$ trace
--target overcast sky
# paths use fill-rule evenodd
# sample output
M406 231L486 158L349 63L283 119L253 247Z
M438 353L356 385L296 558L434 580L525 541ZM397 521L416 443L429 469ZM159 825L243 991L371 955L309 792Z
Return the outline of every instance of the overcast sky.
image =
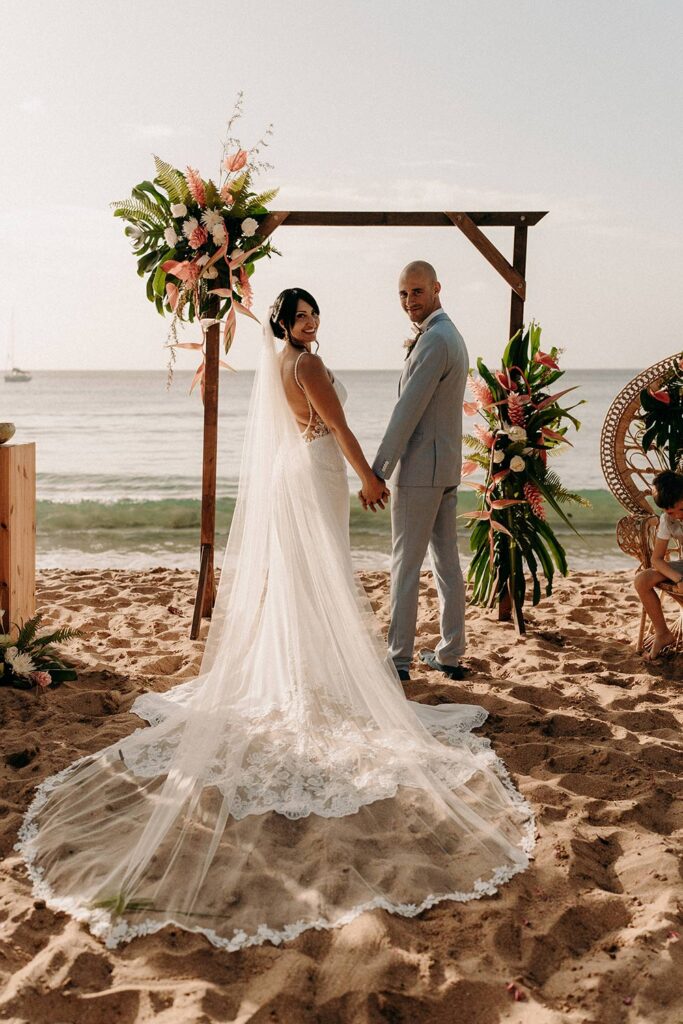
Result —
M545 344L565 347L565 367L642 366L683 348L682 76L683 6L679 0L430 0L291 0L245 3L112 0L100 5L88 0L3 0L0 39L0 198L0 243L3 263L0 296L0 361L5 362L11 309L16 310L16 361L30 368L164 368L167 325L147 301L121 223L108 206L153 173L152 152L181 167L191 163L206 177L216 173L224 128L238 90L245 90L246 112L239 131L247 148L271 121L276 131L268 154L275 168L262 181L282 188L276 209L549 210L547 218L529 233L527 313L543 325ZM507 339L509 288L456 229L281 229L275 237L283 256L257 266L254 309L261 315L281 288L296 283L314 292L322 308L321 353L334 368L398 367L407 324L397 302L397 271L411 258L434 262L443 285L443 304L465 336L471 355L495 359ZM253 366L257 337L244 319L230 358L236 367ZM490 234L511 258L512 230Z

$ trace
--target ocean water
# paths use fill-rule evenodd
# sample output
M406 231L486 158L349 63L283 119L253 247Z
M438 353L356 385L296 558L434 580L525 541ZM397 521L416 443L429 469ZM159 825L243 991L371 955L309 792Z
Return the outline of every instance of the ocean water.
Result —
M40 567L198 567L203 411L198 394L187 395L192 373L178 370L171 390L167 392L165 371L76 372L36 372L29 384L8 384L0 379L0 420L16 423L15 441L36 441L38 481L38 561ZM620 370L568 370L562 384L577 387L564 403L584 402L575 411L583 426L572 438L574 446L553 462L566 485L591 499L592 509L573 513L580 539L562 527L562 536L573 568L626 568L633 564L616 546L613 529L621 509L606 489L599 462L599 437L604 416L614 397L636 371ZM254 373L222 374L220 390L217 529L219 545L225 542L236 495L244 428ZM399 371L339 371L338 375L348 389L347 419L370 459L374 456L395 400ZM368 514L353 502L351 528L355 564L360 567L386 567L390 541L389 513ZM474 507L473 493L461 489L461 511ZM461 551L468 557L467 533L462 530ZM359 483L349 471L349 486L354 494Z

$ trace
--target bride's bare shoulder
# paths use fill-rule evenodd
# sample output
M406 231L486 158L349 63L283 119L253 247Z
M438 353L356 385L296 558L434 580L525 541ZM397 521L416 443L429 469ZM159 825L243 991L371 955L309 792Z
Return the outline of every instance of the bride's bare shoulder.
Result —
M312 381L329 375L324 363L322 359L319 355L304 351L297 356L295 360L296 370L297 376L303 381Z

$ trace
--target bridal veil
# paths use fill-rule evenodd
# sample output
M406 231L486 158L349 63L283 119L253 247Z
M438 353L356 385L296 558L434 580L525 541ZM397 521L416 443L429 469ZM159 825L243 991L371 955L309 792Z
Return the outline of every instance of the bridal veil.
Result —
M21 829L18 845L40 898L84 922L110 946L171 924L206 935L215 944L232 950L257 943L293 938L307 928L331 928L377 906L409 917L443 899L463 901L488 894L527 865L534 837L531 813L488 743L470 732L487 717L481 708L459 705L425 706L406 701L365 595L352 575L348 537L348 483L333 436L304 444L286 401L272 332L266 328L248 416L238 497L199 677L164 694L144 694L131 708L151 724L46 780L38 789Z

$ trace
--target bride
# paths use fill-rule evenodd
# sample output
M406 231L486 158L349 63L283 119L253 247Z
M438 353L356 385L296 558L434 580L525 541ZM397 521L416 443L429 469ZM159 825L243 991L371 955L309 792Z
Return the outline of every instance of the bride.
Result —
M410 917L442 900L464 901L487 895L526 866L533 843L533 816L486 740L471 734L487 718L483 708L465 705L424 706L406 700L367 600L352 572L348 529L349 493L344 456L360 476L367 501L382 505L388 493L370 469L343 415L344 390L312 352L320 314L314 298L302 289L286 289L270 311L248 416L238 497L199 677L164 694L143 694L131 709L151 724L43 782L24 820L17 847L27 863L37 897L82 921L110 946L175 923L229 950L293 938L308 928L333 928L374 907Z

